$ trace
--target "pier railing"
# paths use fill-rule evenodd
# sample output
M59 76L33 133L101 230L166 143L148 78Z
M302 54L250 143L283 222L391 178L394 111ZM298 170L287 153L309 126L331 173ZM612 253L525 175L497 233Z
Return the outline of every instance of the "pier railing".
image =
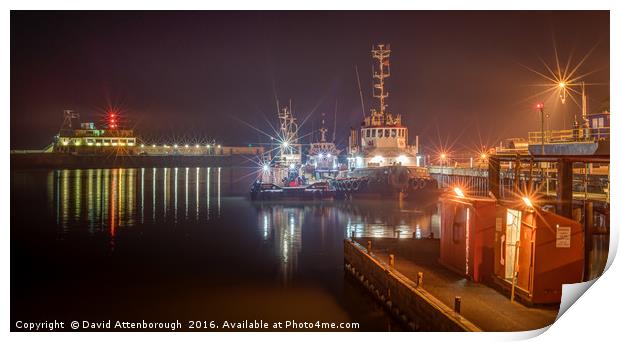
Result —
M544 138L544 143L568 143L591 142L610 138L610 127L599 127L595 128L585 128L561 130L533 131L528 133L528 144L541 144Z
M514 163L505 163L500 169L499 188L500 198L508 198L514 195L515 188L536 190L541 195L548 197L557 197L557 166L553 163L535 164L530 168L529 162L522 164L518 172L515 168ZM488 196L489 191L488 168L478 167L430 166L429 173L437 180L440 187L445 188L459 187L470 195L479 196ZM573 199L578 200L590 200L609 204L609 168L604 165L596 167L581 165L576 165L573 169Z

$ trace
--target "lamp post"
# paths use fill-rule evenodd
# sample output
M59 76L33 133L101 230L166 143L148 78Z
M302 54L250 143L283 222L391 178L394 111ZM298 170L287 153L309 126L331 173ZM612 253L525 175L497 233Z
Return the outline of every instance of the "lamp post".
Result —
M561 81L558 84L559 89L560 87L560 99L562 104L565 104L566 100L566 88L567 84L565 82Z
M440 186L443 185L445 179L444 172L444 164L446 159L446 155L445 153L441 153L440 157L441 175L441 182Z
M544 147L545 140L544 121L544 104L542 103L538 103L536 106L536 107L539 111L541 116L541 154L543 155L545 154Z

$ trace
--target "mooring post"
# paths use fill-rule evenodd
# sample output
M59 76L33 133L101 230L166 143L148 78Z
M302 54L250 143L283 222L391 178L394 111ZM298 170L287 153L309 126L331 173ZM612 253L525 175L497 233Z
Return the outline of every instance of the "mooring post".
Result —
M356 236L356 232L354 229L351 233L351 239L352 241L355 240Z
M460 314L461 310L461 297L459 296L455 296L454 303L454 311L459 314Z
M389 256L389 263L390 267L392 267L393 268L395 263L394 262L394 256L395 255L391 254Z
M558 160L557 167L557 204L556 211L558 214L567 218L572 218L573 176L572 162L567 160Z
M372 241L368 240L367 243L367 252L370 254L372 250Z
M417 275L417 285L418 287L422 287L423 281L423 272L418 272Z

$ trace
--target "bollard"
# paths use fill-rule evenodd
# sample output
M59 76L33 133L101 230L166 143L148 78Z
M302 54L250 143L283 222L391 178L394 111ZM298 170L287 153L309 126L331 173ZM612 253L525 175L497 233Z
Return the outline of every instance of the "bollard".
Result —
M454 311L459 314L460 314L461 310L461 297L459 296L455 296L454 305Z
M422 287L423 281L423 272L418 272L417 275L417 285L418 287Z
M389 266L393 268L394 266L394 256L395 255L391 254L389 256Z
M351 235L351 240L354 241L356 237L356 231L354 230L352 230Z
M372 241L368 240L367 243L367 252L370 254L372 250Z

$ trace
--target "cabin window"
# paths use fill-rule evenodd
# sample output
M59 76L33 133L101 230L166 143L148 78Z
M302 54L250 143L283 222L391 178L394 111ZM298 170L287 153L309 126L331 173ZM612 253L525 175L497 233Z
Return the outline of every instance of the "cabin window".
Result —
M370 137L370 130L365 130L366 132L366 136L367 138Z
M374 138L376 135L376 130L374 129L372 129L372 137Z
M396 129L392 129L391 132L391 137L396 137Z
M382 138L383 136L383 129L379 129L378 132L378 138Z
M404 129L399 129L399 137L404 137Z

